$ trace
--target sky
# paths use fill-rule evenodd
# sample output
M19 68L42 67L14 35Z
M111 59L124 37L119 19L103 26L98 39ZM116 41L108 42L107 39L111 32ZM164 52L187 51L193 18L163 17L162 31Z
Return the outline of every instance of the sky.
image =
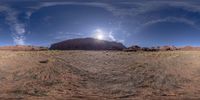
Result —
M200 2L197 0L44 0L9 0L5 1L0 1L0 46L9 45L29 45L48 46L53 43L69 39L78 38L83 38L90 37L104 40L115 41L120 42L127 46L135 45L146 46L156 46L167 45L184 46L188 45L195 46L200 46Z

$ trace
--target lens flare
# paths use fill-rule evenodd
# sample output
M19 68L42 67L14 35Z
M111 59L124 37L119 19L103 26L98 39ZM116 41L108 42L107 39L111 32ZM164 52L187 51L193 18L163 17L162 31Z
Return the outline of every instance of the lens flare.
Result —
M99 34L95 37L100 40L104 39L103 35L101 34Z
M95 38L97 39L102 40L106 37L104 35L105 33L100 29L96 29L95 34Z

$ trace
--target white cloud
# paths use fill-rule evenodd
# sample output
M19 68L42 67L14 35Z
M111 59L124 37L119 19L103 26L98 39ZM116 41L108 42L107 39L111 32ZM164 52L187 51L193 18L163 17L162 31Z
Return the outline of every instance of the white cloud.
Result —
M16 44L17 42L17 45L25 45L25 37L21 36L13 36L13 39Z
M114 37L112 32L109 32L109 36L108 36L112 41L116 41L115 37Z
M162 18L155 20L151 20L147 22L146 22L143 24L141 24L143 25L138 28L141 29L145 27L147 27L153 24L155 24L161 22L177 22L184 23L191 26L192 27L198 29L200 29L199 26L198 28L195 22L196 21L189 20L184 18L172 17L168 17L166 18L160 19Z
M24 26L24 24L22 24L16 23L14 27L17 34L22 35L24 35L25 31L26 33Z
M99 38L97 37L101 35L104 40L115 41L116 41L116 39L113 34L115 34L111 31L106 31L99 28L98 28L95 30L94 31L91 35L91 37L95 38Z
M29 11L25 12L26 14L26 18L29 19L30 19L30 18L32 15L33 11Z
M118 42L123 43L126 41L124 40L118 40Z
M64 40L69 39L76 38L80 37L78 38L82 37L86 36L85 35L81 33L77 33L63 32L58 32L56 35L56 36L53 34L50 35L54 37L54 39L59 40Z
M25 39L24 34L25 36L26 31L24 23L20 22L18 18L19 12L16 10L8 6L4 6L0 5L0 12L5 12L7 24L10 26L13 36L13 40L15 44L20 45L24 45L25 43Z
M112 2L100 2L102 1L86 2L67 1L63 1L61 2L42 2L37 5L29 7L27 8L30 8L35 11L40 9L46 7L61 5L82 5L87 6L100 7L105 9L111 12L115 15L123 16L130 15L134 16L139 14L149 12L149 11L159 9L161 7L169 5L172 6L181 7L186 9L187 10L200 12L200 6L196 2L184 1L130 1ZM28 13L29 17L34 11L29 11Z
M95 1L97 2L42 2L35 6L28 7L26 7L31 9L27 11L26 10L26 15L27 19L29 19L35 11L36 11L44 7L47 7L59 5L83 5L87 6L100 7L106 9L106 10L111 12L115 15L120 16L132 16L132 17L149 12L153 10L159 9L161 7L168 5L176 7L180 7L188 11L192 12L196 12L200 13L200 6L194 2L170 1L172 2L166 1L154 1L148 2L150 1L140 2L141 1L135 2L112 2L114 3L99 2ZM6 14L6 20L12 31L13 35L13 39L16 44L25 44L25 33L27 33L27 31L25 27L25 24L18 19L19 11L8 6L4 6L0 5L0 12L5 12ZM191 19L182 18L178 18L174 16L166 18L150 19L148 20L144 23L140 23L143 25L140 27L144 27L158 22L169 21L171 21L182 22L190 25L194 27L199 29L196 25L195 21L189 20ZM112 32L111 31L108 35L108 39L110 39L114 41L116 41L116 40ZM58 36L57 38L60 38L64 36L67 37L67 35L71 35L68 33L66 33L66 34L62 36ZM72 35L70 36L74 35L75 34L70 34Z

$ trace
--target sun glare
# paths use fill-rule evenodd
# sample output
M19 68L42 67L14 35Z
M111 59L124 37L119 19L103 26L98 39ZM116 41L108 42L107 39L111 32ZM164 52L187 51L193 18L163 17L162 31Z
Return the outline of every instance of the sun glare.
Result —
M95 33L95 37L96 39L103 40L104 38L104 32L100 29L96 29Z
M103 39L103 35L102 34L98 34L96 37L97 39L102 40Z

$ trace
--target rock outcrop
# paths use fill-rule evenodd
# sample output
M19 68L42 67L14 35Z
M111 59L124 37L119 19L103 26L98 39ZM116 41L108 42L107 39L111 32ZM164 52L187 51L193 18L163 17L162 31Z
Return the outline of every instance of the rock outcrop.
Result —
M149 47L144 47L143 46L142 51L159 51L159 48L157 47L153 47L147 48Z
M129 52L136 51L141 51L143 49L141 47L137 45L132 45L134 46L129 47L126 49L123 50Z
M134 52L139 51L159 51L159 47L141 47L137 45L132 45L134 46L129 47L123 51L129 52L133 52L132 51Z
M11 51L39 51L48 50L48 48L47 47L43 47L31 46L19 45L15 45L17 46L4 46L0 47L0 50Z
M129 51L127 52L131 51L129 52L134 51L171 51L180 50L180 49L174 46L162 46L158 47L160 46L156 47L141 47L137 45L136 45L129 47L123 51Z
M173 51L178 50L180 49L174 46L161 46L160 48L159 46L159 51Z

